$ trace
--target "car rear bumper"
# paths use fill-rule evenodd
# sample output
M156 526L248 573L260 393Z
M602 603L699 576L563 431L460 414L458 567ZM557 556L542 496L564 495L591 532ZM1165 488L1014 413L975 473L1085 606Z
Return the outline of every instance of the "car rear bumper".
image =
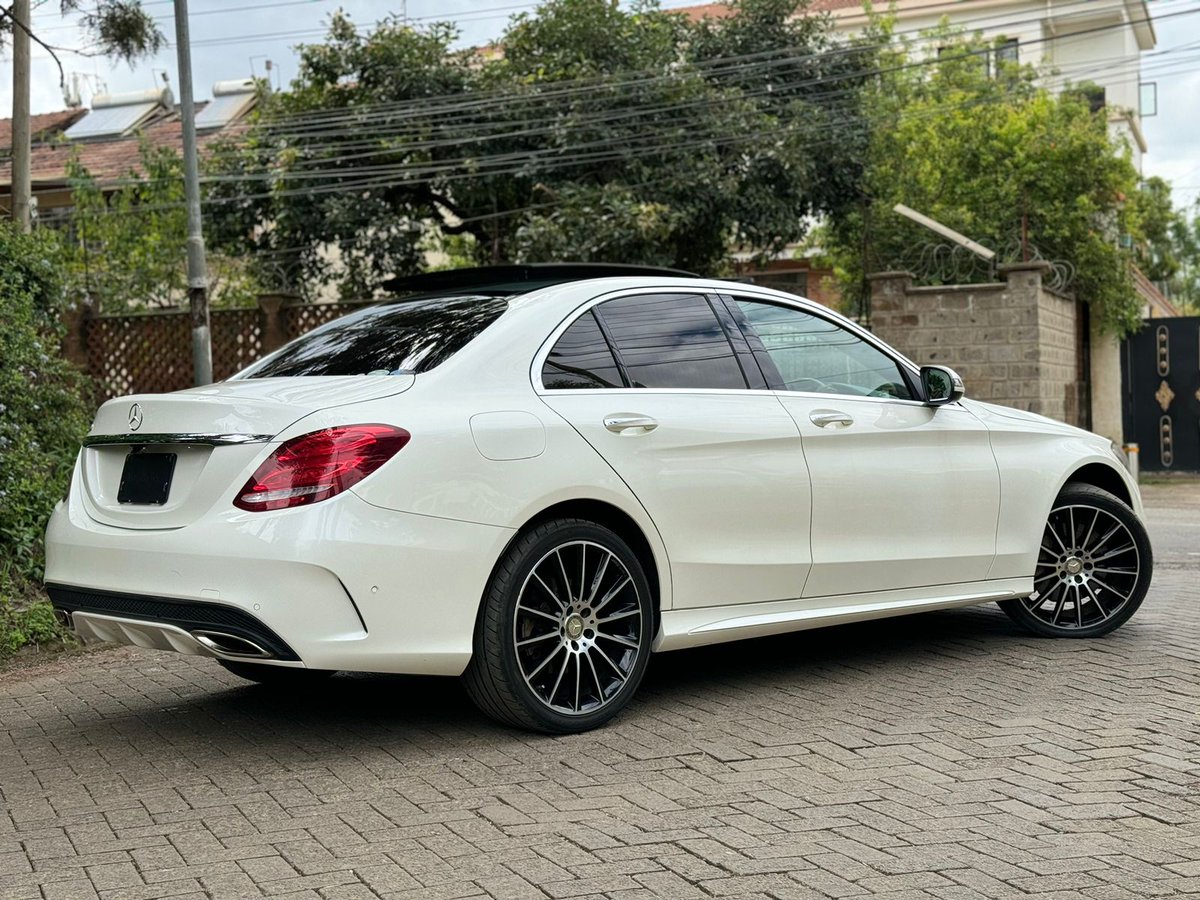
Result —
M477 610L492 566L513 534L510 529L379 509L348 492L323 504L265 513L218 512L182 528L155 530L120 529L91 520L77 503L59 504L46 530L46 582L55 607L72 615L79 636L231 659L339 670L458 675L470 661ZM224 635L249 642L250 646L223 640Z
M237 607L220 604L79 589L48 583L46 589L56 612L75 633L84 639L121 643L225 659L256 660L300 664L299 657L286 642L260 621Z

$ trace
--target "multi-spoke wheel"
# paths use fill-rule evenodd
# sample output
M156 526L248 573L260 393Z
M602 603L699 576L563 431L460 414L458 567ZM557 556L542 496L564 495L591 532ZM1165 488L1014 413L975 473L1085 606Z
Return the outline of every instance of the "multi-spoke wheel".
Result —
M1130 618L1141 603L1150 583L1152 564L1150 544L1143 525L1126 505L1109 493L1090 486L1069 486L1060 494L1050 514L1042 536L1034 580L1034 591L1029 597L1000 603L1011 618L1038 634L1052 636L1091 637L1109 633Z
M476 632L474 656L465 676L466 688L483 711L504 722L551 732L575 732L595 727L615 715L635 691L647 664L654 622L649 586L637 557L616 533L593 523L572 519L550 521L519 537L503 558L486 596Z

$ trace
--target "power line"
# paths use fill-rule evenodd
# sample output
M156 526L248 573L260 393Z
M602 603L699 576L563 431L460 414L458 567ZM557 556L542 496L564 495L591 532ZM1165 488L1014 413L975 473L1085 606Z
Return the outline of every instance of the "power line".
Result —
M473 159L477 166L474 171L455 174L455 170L462 168L462 160L457 159L384 167L370 173L359 169L342 170L334 169L310 174L315 178L343 178L327 185L270 192L236 198L240 200L371 189L417 183L439 176L443 182L478 177L482 175L494 176L520 173L529 167L530 160L523 161L521 165L513 165L512 160L499 157ZM697 145L694 136L674 145L659 144L660 134L647 137L645 150L627 144L614 151L609 144L599 143L588 153L579 152L582 147L573 147L568 157L532 160L540 166L537 172L613 159L627 161L657 155L664 155L673 150ZM746 136L713 142L713 146L749 141L760 141L778 132L788 130L785 126L780 129L762 130ZM944 104L929 113L934 114L953 108L962 108L1004 100L1007 95L971 101L956 105ZM835 144L844 139L845 132L825 129L826 140L819 142L805 142L809 149ZM265 173L240 180L278 181L278 173ZM206 184L219 183L222 179L209 177ZM491 168L482 167L481 162L490 163ZM224 202L215 198L214 203Z
M270 191L259 194L245 195L230 199L210 198L207 202L211 205L274 197L309 196L331 193L351 193L424 182L436 175L442 183L485 175L493 177L521 173L526 166L508 166L480 172L454 172L458 161L442 163L442 171L430 167L398 166L366 177L360 170L335 170L319 174L327 179L334 174L348 179L310 187ZM631 151L627 146L616 150L599 147L589 154L572 152L570 156L556 161L556 165L547 165L545 160L539 173L586 163L593 165L611 160L630 161L697 147L694 137L672 145L656 144L657 135L644 150ZM898 115L897 121L936 116L953 109L960 109L1000 102L1006 98L1007 92L997 96L973 100L957 104L942 104L920 114ZM728 137L702 144L705 149L759 142L788 130L786 125L776 129L764 129L752 134ZM845 135L826 130L823 140L805 143L805 148L811 151L837 145ZM275 176L268 173L250 180L272 181ZM205 182L211 185L215 181L210 178Z
M381 187L400 186L438 176L444 181L477 176L476 172L488 175L520 174L534 164L537 172L610 159L630 161L678 149L677 145L664 146L658 143L661 134L647 133L642 143L647 145L644 150L627 142L614 154L610 142L601 141L564 148L558 147L498 155L454 158L421 163L384 166L367 169L360 167L350 170L327 168L340 160L317 160L326 168L286 174L287 178L342 178L322 188L303 188L239 198L244 199L356 190L371 190ZM257 175L206 179L209 184L235 180L280 182L281 173L267 172ZM475 172L453 174L467 163L477 166ZM669 123L671 130L677 132L689 123L685 121ZM772 133L761 131L749 136L748 140L759 140ZM829 129L825 132L831 139L845 136ZM443 144L463 144L462 137ZM782 83L781 89L793 88L797 85ZM834 120L831 125L845 127L845 123ZM937 60L924 60L923 65L933 64ZM635 110L633 114L644 114L646 110ZM559 159L565 151L571 155ZM585 156L580 150L591 150ZM1126 27L1120 23L1111 27Z
M344 155L333 160L316 158L311 163L318 165L380 155L390 155L398 151L435 149L443 146L482 143L486 140L498 140L552 133L567 125L576 129L611 124L614 120L651 115L660 112L707 106L724 101L720 98L700 97L686 102L661 106L621 108L565 121L557 117L552 118L547 125L530 125L497 135L476 135L467 137L457 134L442 140L428 139L429 131L440 126L430 125L431 112L420 128L409 131L401 129L374 129L365 141L344 141L335 139L340 135L358 136L369 121L361 112L355 120L355 128L340 131L332 135L323 134L321 140L309 140L295 145L295 149L307 152L315 152L327 147L343 150L367 146L372 148L371 152L357 155ZM470 100L464 105L450 108L444 115L453 115L455 128L464 128L463 114L478 106L476 101ZM378 147L378 139L404 137L413 134L426 138L394 148ZM787 83L778 83L778 90L787 90L820 82L828 83L839 79L835 77L823 76L819 78ZM1100 60L1089 64L1089 68L1072 71L1073 76L1108 70L1110 60ZM770 88L752 92L743 92L742 96L751 99L772 93ZM911 65L928 66L938 63L937 59L927 59ZM886 73L902 67L872 70L864 74ZM298 137L297 129L293 128L284 133L285 137ZM271 135L271 123L264 126L267 133ZM493 123L504 127L511 123L503 122ZM854 77L860 77L865 73L852 73ZM360 110L367 111L369 107L363 106ZM537 102L544 98L531 98ZM535 120L535 124L548 120ZM487 107L495 108L494 102ZM1163 54L1171 51L1159 51Z
M614 79L596 76L556 81L522 95L513 94L512 90L423 97L385 103L366 104L354 107L280 114L262 123L263 127L280 131L293 119L304 120L307 130L316 130L323 125L349 121L358 127L369 121L365 115L388 115L392 118L420 118L424 123L437 115L460 115L466 111L491 108L498 97L506 99L525 99L530 102L537 102L600 90L607 91L622 87L640 86L679 79L680 71L643 72ZM787 47L691 64L700 72L725 68L734 73L749 71L747 63L757 60L757 67L773 68L813 61L827 62L842 56L867 53L887 44L840 45L833 49L789 56ZM1119 22L1076 31L1068 35L1053 35L1024 42L1024 46L1045 44L1128 27L1132 23L1152 21L1148 17L1131 22ZM1200 9L1192 7L1158 15L1155 21L1198 13ZM905 63L893 70L916 68L936 63L936 58ZM875 74L883 74L894 69L877 69ZM844 78L856 78L859 73L849 73ZM821 76L827 84L832 78Z

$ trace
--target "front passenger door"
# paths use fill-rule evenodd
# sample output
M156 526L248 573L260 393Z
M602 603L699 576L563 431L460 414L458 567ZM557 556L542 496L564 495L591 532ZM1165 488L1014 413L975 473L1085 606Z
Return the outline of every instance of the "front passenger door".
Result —
M787 305L740 297L731 302L767 377L799 429L812 484L812 569L803 594L808 597L880 591L985 580L995 554L1000 479L985 426L960 404L930 408L917 398L915 379L879 347L833 320Z

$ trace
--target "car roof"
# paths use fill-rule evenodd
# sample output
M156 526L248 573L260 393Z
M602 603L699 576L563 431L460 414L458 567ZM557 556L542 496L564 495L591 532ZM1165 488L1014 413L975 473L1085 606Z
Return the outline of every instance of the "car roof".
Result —
M750 294L766 299L774 299L838 315L834 311L802 296L748 283L696 276L671 277L657 276L593 278L552 285L510 297L510 308L541 307L561 305L565 308L572 308L581 303L608 295L637 289L691 291Z
M390 278L381 285L389 293L417 295L406 299L428 296L442 296L459 293L479 295L518 295L547 286L603 277L664 276L689 279L699 277L691 273L671 268L603 263L548 263L542 264L507 265L454 269Z

